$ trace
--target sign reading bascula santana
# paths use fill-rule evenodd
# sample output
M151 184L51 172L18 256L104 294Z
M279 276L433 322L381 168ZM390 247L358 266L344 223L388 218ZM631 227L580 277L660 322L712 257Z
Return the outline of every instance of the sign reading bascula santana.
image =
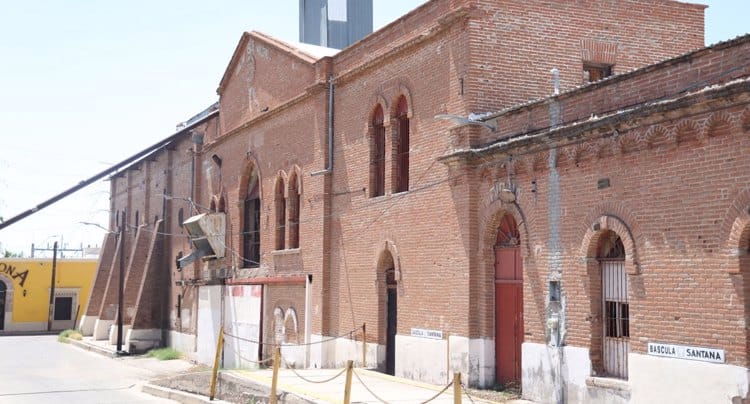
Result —
M421 329L413 328L411 330L411 336L423 338L434 339L443 339L443 335L442 331L438 330Z
M678 345L658 343L649 343L648 344L648 355L676 358L716 363L725 363L725 353L723 349L719 349L700 347Z

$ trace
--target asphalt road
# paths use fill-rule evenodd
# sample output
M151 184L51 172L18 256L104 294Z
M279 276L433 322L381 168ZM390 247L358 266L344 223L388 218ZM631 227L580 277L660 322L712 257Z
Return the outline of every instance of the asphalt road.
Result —
M0 336L0 404L49 403L173 403L173 401L157 398L141 392L141 386L148 380L184 371L188 365L182 361L160 361L150 358L108 358L67 344L59 343L55 334L42 336Z

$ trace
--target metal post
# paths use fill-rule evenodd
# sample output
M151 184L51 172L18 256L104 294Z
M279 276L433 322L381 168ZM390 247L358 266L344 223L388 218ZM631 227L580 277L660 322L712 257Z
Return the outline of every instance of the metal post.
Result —
M461 373L456 372L458 373L454 373L453 384L453 386L454 404L461 404L462 402L461 376Z
M278 374L281 358L281 352L280 347L276 347L274 352L273 367L273 373L272 380L271 391L269 399L270 404L277 404L277 390Z
M51 331L52 325L54 318L54 304L55 288L56 266L56 260L58 243L55 240L53 247L53 254L52 269L50 290L49 307L48 320L47 331Z
M450 343L450 334L448 331L446 334L447 351L446 356L447 369L446 370L446 377L447 379L451 376L449 376L451 368L451 364Z
M346 404L350 404L351 400L351 384L352 380L353 362L352 360L348 360L346 366L346 378L345 391L345 395L343 403Z
M123 308L124 280L124 250L125 246L124 235L124 226L120 226L119 231L120 252L119 263L119 287L118 291L117 332L117 352L118 354L122 353L123 335L123 313L122 306Z
M305 368L309 368L311 363L310 359L311 355L311 344L312 312L312 274L307 274L305 284L305 299L304 332L305 354Z
M210 401L214 400L215 394L215 390L218 371L221 354L222 351L224 338L223 327L222 327L219 332L216 354L215 355L215 360L213 368L212 376L210 384Z
M366 362L366 323L363 323L363 327L362 332L363 332L362 339L362 367L365 368L367 367Z

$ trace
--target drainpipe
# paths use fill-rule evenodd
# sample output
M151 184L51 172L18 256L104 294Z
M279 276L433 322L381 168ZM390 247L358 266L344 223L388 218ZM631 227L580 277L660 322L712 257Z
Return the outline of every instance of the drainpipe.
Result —
M568 380L565 363L565 343L564 339L565 327L565 318L562 286L561 282L563 269L562 260L562 249L560 237L561 209L562 188L561 187L560 174L557 169L557 148L552 148L547 162L549 168L548 213L549 239L548 245L551 256L549 265L550 271L548 276L550 288L550 297L553 293L560 296L559 302L547 302L547 319L546 323L549 334L548 347L557 351L557 372L559 376L555 381L555 403L562 404L567 403L566 390ZM549 113L550 127L554 128L559 126L563 123L562 107L558 98L553 98L549 105ZM560 91L560 71L556 68L551 69L554 93L558 95Z
M559 95L560 91L560 73L559 69L555 68L554 68L549 72L552 74L553 86L554 95Z
M200 185L202 170L201 157L204 139L203 134L196 132L191 132L191 140L193 144L193 153L191 165L191 195L190 216L194 215L194 205L199 199L200 189Z
M323 170L311 173L311 176L323 175L332 173L333 165L333 146L334 124L334 90L333 75L329 76L328 105L328 158L327 167Z

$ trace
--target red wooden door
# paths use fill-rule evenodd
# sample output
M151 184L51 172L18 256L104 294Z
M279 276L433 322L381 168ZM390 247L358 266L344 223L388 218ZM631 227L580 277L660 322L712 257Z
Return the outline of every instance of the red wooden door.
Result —
M523 295L522 264L519 247L502 247L496 247L495 278L495 321L496 381L500 384L507 385L512 384L519 385L521 380L521 344L523 340Z

